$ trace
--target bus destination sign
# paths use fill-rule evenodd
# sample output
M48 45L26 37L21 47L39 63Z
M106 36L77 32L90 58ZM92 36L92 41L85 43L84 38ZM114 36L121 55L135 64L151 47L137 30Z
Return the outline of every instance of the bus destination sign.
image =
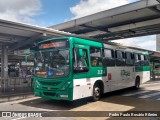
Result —
M68 47L67 41L55 41L57 42L53 41L55 42L43 43L45 44L40 44L39 49L46 49L51 48L55 48Z

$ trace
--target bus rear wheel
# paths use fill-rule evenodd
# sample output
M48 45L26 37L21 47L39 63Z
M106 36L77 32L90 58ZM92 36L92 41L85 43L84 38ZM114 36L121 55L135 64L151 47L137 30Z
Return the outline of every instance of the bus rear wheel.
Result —
M140 87L140 78L138 76L135 81L135 84L134 89L138 90Z
M95 84L93 87L93 92L92 101L97 101L101 98L102 90L99 84Z

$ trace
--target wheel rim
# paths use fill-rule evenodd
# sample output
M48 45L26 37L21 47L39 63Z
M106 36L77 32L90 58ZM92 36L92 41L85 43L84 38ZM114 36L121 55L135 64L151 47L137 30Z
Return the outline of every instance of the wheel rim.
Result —
M101 97L100 96L100 88L99 87L95 87L94 92L94 96L97 98Z

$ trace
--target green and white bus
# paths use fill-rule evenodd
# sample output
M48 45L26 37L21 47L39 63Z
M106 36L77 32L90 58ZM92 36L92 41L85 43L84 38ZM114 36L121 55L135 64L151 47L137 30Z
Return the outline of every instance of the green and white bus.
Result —
M148 51L142 51L121 46L98 42L91 40L81 38L71 37L62 37L60 38L55 38L41 41L37 45L34 55L35 66L34 87L34 91L35 95L40 97L53 99L60 100L67 100L71 101L87 97L92 97L94 101L99 100L102 94L105 93L130 87L134 87L138 89L140 85L150 79L150 69L148 57Z

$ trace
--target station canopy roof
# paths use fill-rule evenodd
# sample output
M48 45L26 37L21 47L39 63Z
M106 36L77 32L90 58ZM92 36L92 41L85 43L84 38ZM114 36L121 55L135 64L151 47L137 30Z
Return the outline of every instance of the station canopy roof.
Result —
M22 48L27 45L32 44L36 41L41 39L45 39L54 37L67 36L71 35L71 34L66 32L55 30L53 29L40 27L26 24L22 23L14 22L0 19L0 45L7 45L9 48L9 50L16 50Z
M27 24L16 22L4 20L0 19L0 46L3 45L4 45L8 46L8 50L9 60L21 59L25 58L23 56L15 57L18 56L14 54L15 49L16 50L20 50L25 49L31 47L31 44L32 46L34 42L45 39L57 37L66 36L77 36L70 33L56 30L48 28L40 27ZM0 55L1 53L1 46L0 48Z
M133 37L149 35L158 34L160 33L160 0L140 0L140 1L129 4L115 8L107 10L97 13L80 18L69 21L59 24L49 27L51 28L77 34L78 35L85 36L102 40L110 40L126 38Z
M4 20L0 19L0 55L1 53L1 46L4 45L8 46L8 57L9 61L15 61L16 59L19 60L24 60L24 57L21 55L14 54L14 51L20 50L28 48L32 46L34 42L45 39L57 37L66 36L77 36L70 33L56 30L48 28L40 27L27 24L16 22ZM1 55L0 58L1 60Z

